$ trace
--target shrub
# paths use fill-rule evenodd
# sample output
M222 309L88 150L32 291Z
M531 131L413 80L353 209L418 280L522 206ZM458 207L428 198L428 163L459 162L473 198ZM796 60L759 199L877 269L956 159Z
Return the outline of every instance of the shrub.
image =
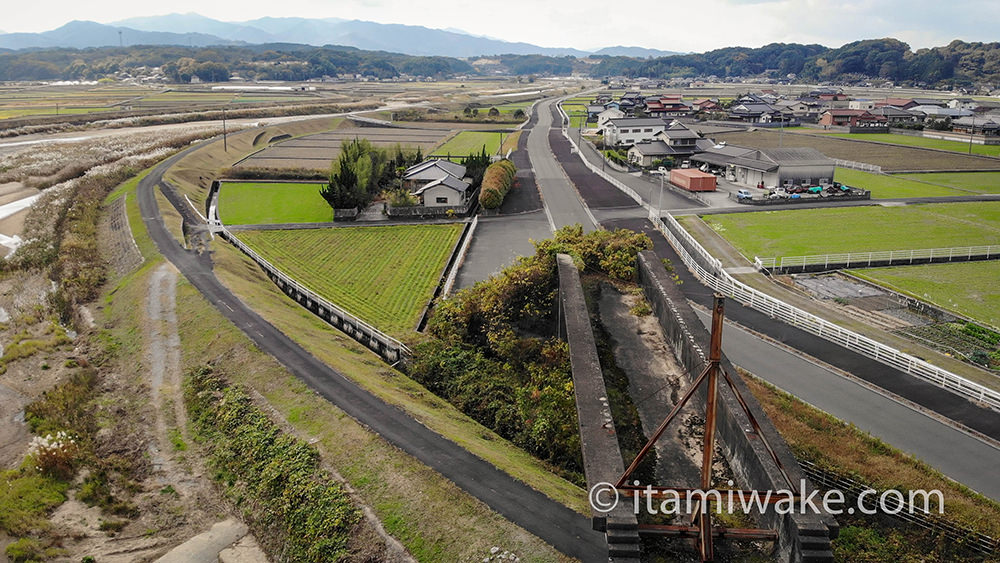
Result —
M255 535L276 560L319 562L338 561L346 556L350 533L360 518L360 513L352 504L342 487L319 467L319 453L311 446L284 433L253 402L243 390L228 385L207 367L190 374L185 385L185 400L197 428L208 445L210 466L227 494L240 509L250 513L249 523Z
M36 436L32 441L29 447L29 457L34 460L36 467L42 472L60 479L67 480L71 478L74 473L78 455L80 450L74 439L64 432L59 432L54 435L50 434L43 437Z
M17 540L6 547L5 552L7 557L14 563L25 563L31 561L40 561L46 558L44 549L41 543L37 539L25 537Z
M510 189L517 171L515 165L509 160L504 159L491 164L484 173L479 199L482 206L487 209L494 209L499 208Z

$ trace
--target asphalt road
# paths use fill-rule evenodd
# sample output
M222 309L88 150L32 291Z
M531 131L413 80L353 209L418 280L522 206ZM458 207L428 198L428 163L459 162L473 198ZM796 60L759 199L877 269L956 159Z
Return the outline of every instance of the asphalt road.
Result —
M926 462L946 475L1000 501L1000 485L995 478L1000 457L993 446L910 407L867 389L829 369L817 370L817 364L787 351L751 333L744 333L737 339L731 336L724 340L724 351L731 360L790 393L883 439L888 443ZM963 398L764 315L749 308L731 304L726 311L727 318L785 345L890 392L990 436L994 436L1000 415L990 410L977 407ZM671 246L645 219L626 219L605 223L606 227L621 227L646 232L654 242L654 250L660 257L669 259L675 264L682 264ZM680 287L688 299L704 306L710 305L713 293L682 266L675 271L683 282Z
M764 341L741 327L728 323L724 327L723 350L731 361L777 387L842 420L852 421L857 427L903 451L913 454L951 478L995 500L1000 500L1000 481L995 478L1000 462L1000 451L965 433L887 397L836 372L791 352L783 347ZM707 327L710 323L710 314L700 308L697 313Z
M214 275L210 256L184 250L165 228L154 195L165 171L196 146L165 160L139 183L137 195L145 226L158 249L200 292L220 313L237 326L262 350L268 353L320 395L392 444L426 464L509 520L545 541L564 554L586 561L607 561L607 547L603 534L592 531L589 519L550 499L427 428L396 407L389 405L361 388L307 352L234 296Z
M529 133L527 145L531 165L546 209L555 228L580 223L586 232L594 231L597 227L576 190L567 177L565 172L553 154L549 144L548 134L553 125L552 109L555 101L550 99L536 104L538 122ZM561 124L554 124L558 129Z

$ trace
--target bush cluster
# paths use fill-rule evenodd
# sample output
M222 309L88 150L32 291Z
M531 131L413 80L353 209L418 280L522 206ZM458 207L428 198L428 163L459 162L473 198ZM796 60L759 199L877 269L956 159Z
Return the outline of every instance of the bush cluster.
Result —
M202 368L188 376L185 387L185 401L201 437L207 444L210 466L227 494L245 514L251 514L248 524L270 554L277 554L276 561L335 562L348 556L351 533L360 519L360 512L351 502L344 489L320 468L319 455L315 448L281 431L242 389L229 385L209 368Z
M480 204L487 209L498 209L512 186L517 171L516 167L510 160L504 159L491 164L486 170L483 177L481 190L479 196Z
M539 458L565 470L569 479L582 483L580 443L568 346L556 334L558 284L555 260L556 253L569 253L583 269L621 279L634 277L637 251L651 247L649 237L628 230L602 231L587 234L579 226L560 229L554 239L536 243L536 255L524 258L498 275L473 286L438 304L427 326L431 338L417 346L409 370L411 376L473 418Z

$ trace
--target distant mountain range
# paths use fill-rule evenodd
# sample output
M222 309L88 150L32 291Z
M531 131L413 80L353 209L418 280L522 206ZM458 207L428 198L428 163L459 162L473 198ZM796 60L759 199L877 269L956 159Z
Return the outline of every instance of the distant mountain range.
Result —
M637 47L610 47L591 52L569 48L549 48L521 42L511 42L473 35L456 30L443 30L411 25L389 24L333 18L320 19L298 18L263 18L242 22L224 22L192 13L132 18L108 24L85 21L74 21L54 30L38 33L0 33L0 48L17 49L62 47L83 48L126 45L175 45L201 47L212 45L238 45L276 43L293 43L313 45L343 45L368 50L384 51L426 56L472 57L482 55L512 54L584 57L592 55L625 56L642 58L668 56L680 53Z

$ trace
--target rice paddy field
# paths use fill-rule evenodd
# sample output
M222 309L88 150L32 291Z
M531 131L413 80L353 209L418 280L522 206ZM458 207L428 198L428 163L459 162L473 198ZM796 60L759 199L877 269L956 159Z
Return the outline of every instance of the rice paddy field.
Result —
M887 207L858 207L791 210L709 215L702 219L748 258L817 255L832 253L958 247L1000 243L1000 202L927 204Z
M485 147L487 154L495 154L499 149L503 140L506 136L506 133L471 131L461 131L438 147L433 150L433 155L440 156L462 157L478 153Z
M871 190L873 199L880 199L924 197L968 196L973 194L968 191L964 191L936 183L932 183L924 179L925 174L906 176L883 175L870 173L852 169L837 168L835 174L835 180L849 186ZM947 176L958 176L974 173L948 173Z
M415 328L424 307L431 298L452 250L462 232L462 224L415 225L239 232L239 238L283 271L307 287L381 330L398 337L407 335Z
M884 172L960 170L1000 170L1000 159L976 155L930 150L920 147L868 142L863 142L854 135L848 139L830 135L816 134L817 130L810 130L809 134L764 130L729 132L713 134L714 139L736 145L762 149L786 147L811 147L831 158L868 163L881 166ZM907 139L912 137L898 136Z
M928 148L964 153L970 153L970 145L966 142L929 138L889 133L822 133L832 137L859 140L873 141L905 146ZM971 144L971 154L996 157L1000 155L1000 145L983 145ZM821 132L811 128L812 133L819 133Z
M333 221L333 210L319 194L322 184L314 183L227 183L222 184L219 192L218 213L223 223L229 225L241 225L326 222Z
M932 264L900 267L878 268L857 270L852 273L899 292L908 294L941 307L958 313L996 328L1000 328L1000 261L988 261L947 264Z
M970 172L958 173L949 172L945 173L931 173L902 175L898 177L920 182L947 186L963 192L963 195L982 194L995 194L1000 193L1000 172Z
M349 121L345 120L337 130L289 139L265 148L240 163L238 167L299 168L318 170L328 170L339 154L342 141L363 137L376 146L391 148L397 144L410 151L419 147L425 155L449 133L445 130L435 129L413 129L351 126ZM493 142L498 145L497 134L487 134L493 136Z

